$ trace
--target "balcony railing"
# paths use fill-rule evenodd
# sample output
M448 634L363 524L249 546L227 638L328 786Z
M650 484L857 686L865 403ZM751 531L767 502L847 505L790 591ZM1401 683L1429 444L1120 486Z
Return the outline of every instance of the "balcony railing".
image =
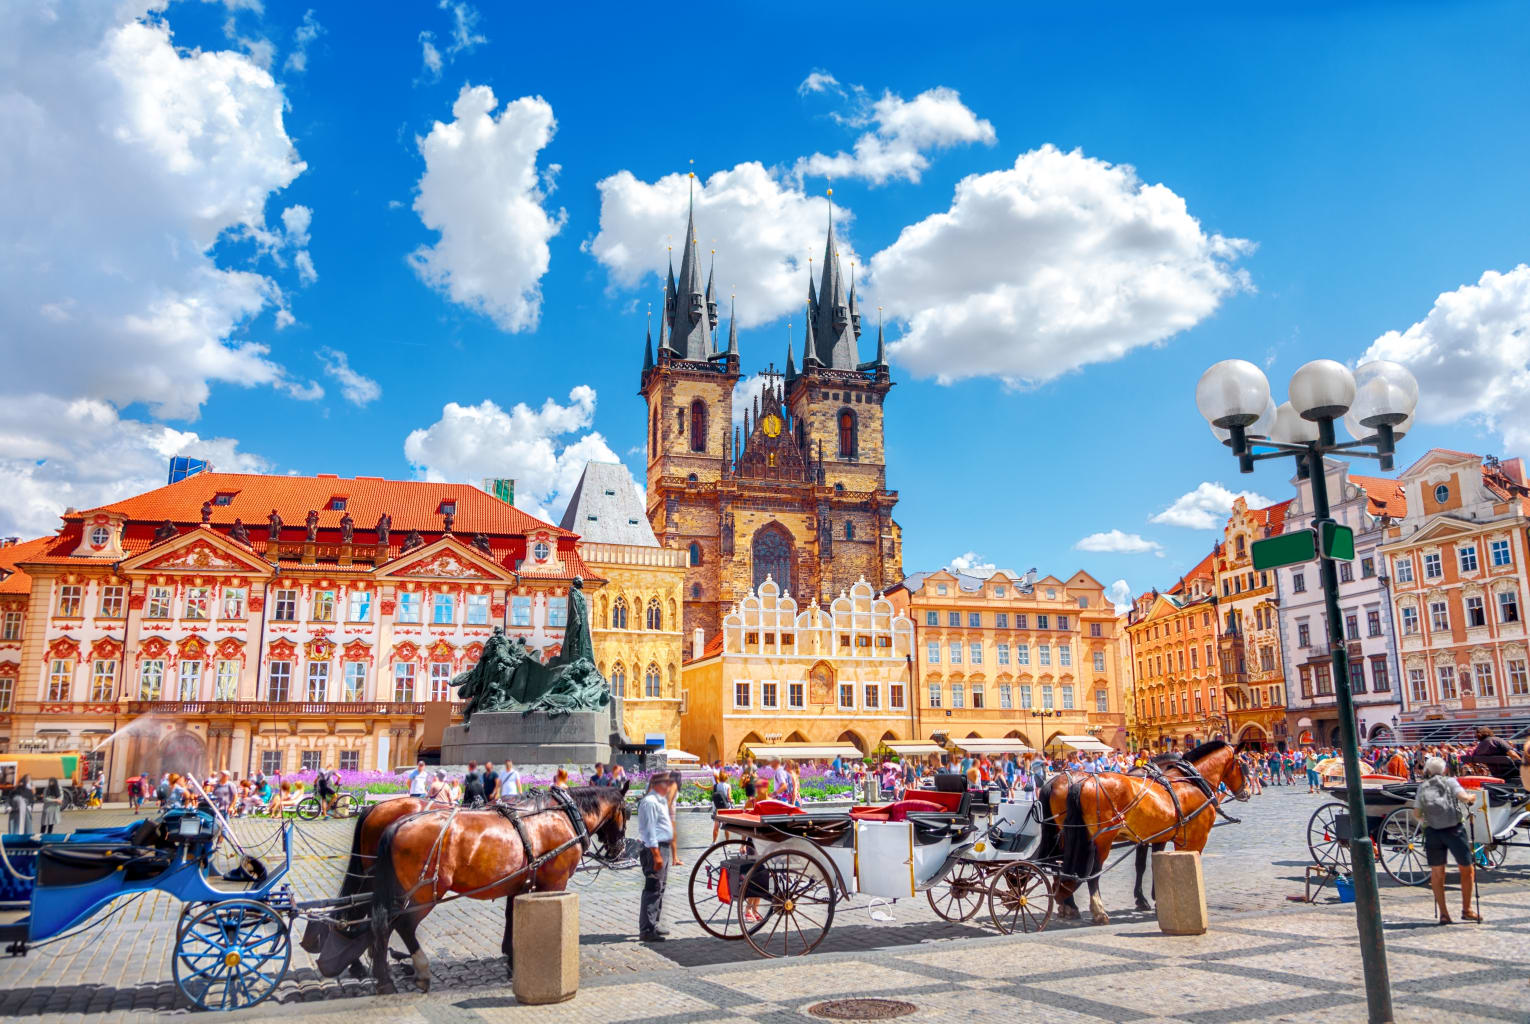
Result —
M273 702L251 701L129 701L126 706L126 713L133 715L153 714L182 716L213 715L247 716L257 718L304 716L321 716L325 717L371 715L417 716L425 714L426 702ZM453 713L458 715L466 704L462 702L452 702Z

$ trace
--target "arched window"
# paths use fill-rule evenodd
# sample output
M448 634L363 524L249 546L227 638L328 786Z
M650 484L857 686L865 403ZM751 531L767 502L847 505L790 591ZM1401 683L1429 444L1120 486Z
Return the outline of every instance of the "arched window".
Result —
M856 417L852 410L844 409L839 413L838 420L839 456L843 458L853 458L856 454Z
M650 664L644 676L644 696L656 698L661 696L661 675L657 664Z
M791 593L791 575L792 549L790 536L785 529L778 524L773 523L762 528L755 534L752 545L753 579L754 586L758 588L768 576L780 587L783 594Z
M853 522L847 519L844 523L844 540L854 540L854 527Z
M703 452L707 450L706 437L706 425L707 413L706 406L699 398L691 403L690 417L691 437L690 447L693 452Z
M646 613L646 628L649 630L657 631L662 629L662 620L661 607L656 597L652 598L647 606Z
M684 410L676 409L676 419L676 425L677 432L682 438L685 433L685 414Z
M698 566L702 564L702 554L701 549L698 543L692 542L689 546L689 564L692 566Z
M610 678L611 689L613 694L618 697L625 697L625 671L620 661L613 667Z
M691 589L691 597L698 600L702 594L702 586L698 583L693 583Z
M699 482L699 476L695 473L690 473L687 478L689 483L695 483Z
M659 417L657 407L652 412L651 420L650 441L650 454L657 454L659 446L658 436L659 428Z
M614 603L611 615L611 629L627 629L628 607L624 598L618 597Z

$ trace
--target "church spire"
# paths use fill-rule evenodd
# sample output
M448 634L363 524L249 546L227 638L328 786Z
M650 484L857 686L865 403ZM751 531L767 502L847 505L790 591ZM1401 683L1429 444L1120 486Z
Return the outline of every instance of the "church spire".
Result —
M788 384L797 377L797 373L794 361L794 356L791 338L791 325L789 321L788 326L788 337L787 354L785 366L785 379Z
M727 355L735 358L739 355L737 333L736 310L736 294L730 297L730 319L728 341Z
M706 285L705 298L711 330L715 330L719 322L718 311L718 305L714 296L713 284L715 276L715 259L716 251L714 247L711 251L711 262Z
M681 359L698 361L705 360L711 355L710 318L706 304L708 296L701 283L694 217L693 170L690 174L692 185L690 207L679 275L673 287L674 295L669 326L669 345Z
M812 327L815 340L817 362L830 368L854 370L857 364L856 338L857 332L852 318L851 299L847 293L834 230L832 188L828 188L829 216L823 269L815 306Z
M645 373L654 367L654 356L652 338L652 311L650 305L647 318L648 322L645 334L645 348L643 368Z

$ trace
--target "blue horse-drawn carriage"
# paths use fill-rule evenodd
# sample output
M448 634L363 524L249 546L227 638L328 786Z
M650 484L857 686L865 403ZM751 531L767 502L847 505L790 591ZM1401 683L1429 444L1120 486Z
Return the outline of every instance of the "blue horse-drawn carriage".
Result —
M242 856L226 874L212 869L212 854L225 839L225 825L208 808L175 810L118 828L85 829L62 835L4 836L0 873L0 942L13 957L84 927L116 900L153 891L167 893L183 903L172 960L173 980L192 1005L200 1009L232 1010L253 1006L268 997L283 979L290 961L290 923L295 909L289 888L281 882L291 863L292 824L283 826L283 862L270 871L254 857Z

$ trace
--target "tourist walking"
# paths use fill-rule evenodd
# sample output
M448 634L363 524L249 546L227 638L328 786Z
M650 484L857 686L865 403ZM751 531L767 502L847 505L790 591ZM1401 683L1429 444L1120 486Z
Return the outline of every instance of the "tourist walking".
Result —
M715 812L732 808L732 792L729 777L725 770L718 770L714 777L710 795L714 813L714 824L712 840L715 844L718 838L720 822Z
M23 775L8 795L8 821L7 830L9 834L22 835L29 834L32 805L35 796L32 790L30 776Z
M1318 793L1320 789L1320 779L1318 771L1318 759L1314 751L1309 748L1305 751L1304 766L1310 794Z
M521 792L522 777L512 762L507 760L505 764L505 770L499 780L499 792L502 800L509 802L520 796Z
M468 808L476 808L482 806L485 801L485 793L482 779L475 761L469 761L462 785L463 796L462 805Z
M430 785L430 775L424 760L418 760L415 768L405 776L408 783L408 794L413 797L425 798L428 794Z
M672 777L665 773L657 773L650 778L647 792L639 802L638 815L638 829L642 852L640 858L644 879L639 916L639 938L645 942L661 941L669 934L662 922L662 906L668 867L665 858L665 849L674 841L675 833L669 807L669 794L673 788Z
M1466 791L1456 779L1446 776L1446 764L1439 757L1431 757L1424 764L1424 780L1419 784L1413 811L1423 822L1426 860L1430 868L1430 883L1434 896L1440 924L1452 924L1445 897L1445 873L1447 853L1454 857L1459 871L1462 893L1462 919L1479 922L1482 918L1472 908L1475 869L1463 822L1465 806L1475 803L1477 793Z
M484 797L487 804L492 805L498 800L499 793L500 775L494 768L494 762L485 762L482 778Z
M50 834L56 830L61 815L63 804L63 793L58 778L49 778L43 793L39 830L43 834Z

